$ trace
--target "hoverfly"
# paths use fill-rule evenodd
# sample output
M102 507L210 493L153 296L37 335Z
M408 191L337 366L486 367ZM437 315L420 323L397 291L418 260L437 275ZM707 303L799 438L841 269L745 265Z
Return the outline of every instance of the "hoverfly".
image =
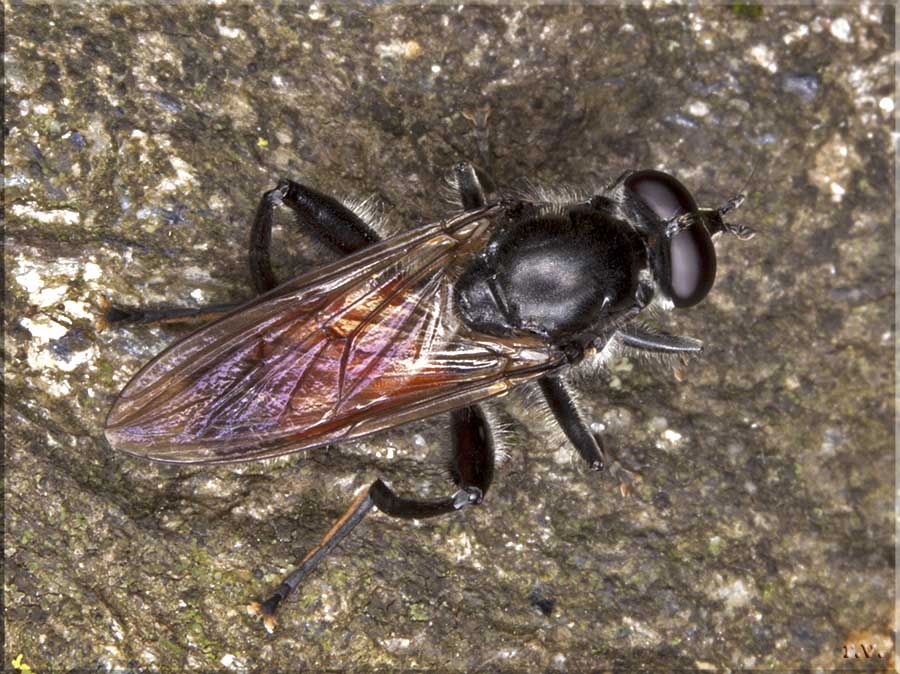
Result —
M453 450L450 469L457 491L441 499L424 500L398 495L380 478L356 497L342 517L263 604L250 605L271 632L276 608L317 564L373 507L398 518L423 518L449 513L481 502L493 479L495 446L491 428L479 402L535 381L568 439L593 470L604 467L603 449L580 415L564 380L568 370L590 355L625 347L646 351L682 354L700 351L699 340L652 332L633 321L652 303L685 309L701 302L713 285L717 265L712 235L722 232L749 239L753 231L724 221L724 215L742 202L742 194L718 209L700 209L686 187L669 174L653 170L629 171L595 194L572 200L491 195L471 164L459 164L452 180L461 208L450 217L384 240L351 207L301 184L285 179L262 197L251 228L250 267L259 297L235 308L170 347L141 369L121 392L106 420L106 437L114 449L159 462L212 464L258 460L354 439L438 413L451 413ZM288 206L315 235L348 256L278 285L268 259L273 214L279 203ZM168 318L160 313L113 309L108 312L110 322L154 322Z

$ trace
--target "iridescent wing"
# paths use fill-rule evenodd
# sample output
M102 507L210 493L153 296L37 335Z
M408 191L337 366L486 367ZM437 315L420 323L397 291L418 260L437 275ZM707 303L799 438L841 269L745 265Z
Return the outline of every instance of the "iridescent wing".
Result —
M488 239L499 208L490 205L382 242L340 261L301 276L252 301L171 346L142 369L122 391L107 418L106 436L113 448L160 462L213 463L255 460L355 438L504 393L514 385L537 377L564 363L561 353L535 338L499 339L465 330L452 315L452 282Z

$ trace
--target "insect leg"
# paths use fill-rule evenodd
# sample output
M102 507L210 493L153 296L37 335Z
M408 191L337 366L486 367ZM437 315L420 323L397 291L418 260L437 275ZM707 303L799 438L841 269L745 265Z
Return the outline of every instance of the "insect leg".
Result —
M657 333L631 325L620 330L623 345L636 349L660 353L699 353L702 349L702 342L694 338Z
M428 500L401 497L379 478L354 499L350 506L314 548L308 552L298 567L287 576L269 598L261 603L254 603L247 607L249 612L262 618L267 629L272 632L275 622L275 613L278 607L333 548L357 526L374 506L389 516L406 519L423 519L452 513L469 505L480 503L492 481L494 465L494 442L486 416L477 405L452 412L451 420L454 436L453 454L450 467L454 481L460 488L455 494L446 497Z
M282 179L274 189L265 193L261 199L252 223L249 251L250 272L257 292L262 293L274 287L277 283L270 261L271 231L274 209L280 201L294 211L298 222L309 229L314 236L341 253L352 253L380 240L378 234L359 216L336 199L289 179Z
M491 109L488 104L480 108L472 110L467 110L462 112L463 116L473 125L476 144L481 160L486 171L489 175L493 175L493 154L490 141L489 124Z
M103 309L103 313L97 322L97 330L127 325L173 324L200 320L206 321L215 319L235 309L240 304L218 304L195 308L173 307L156 309L111 305L107 303Z
M263 194L252 221L248 255L249 268L253 285L257 293L262 294L278 285L270 260L271 232L274 208L281 199L281 181L279 186Z
M475 168L470 163L460 163L455 166L453 170L453 179L462 206L464 210L472 210L485 205L486 201L485 193Z
M567 437L592 470L602 470L605 464L604 452L597 439L587 426L581 417L572 396L563 383L557 376L542 376L538 383L552 413Z
M359 524L375 503L370 495L371 487L356 496L345 513L337 521L314 548L308 552L298 567L287 576L269 598L262 603L254 602L247 607L248 612L262 618L266 629L271 633L274 628L276 611L281 602L293 592L299 584L337 544Z
M332 197L290 180L282 179L275 188L263 194L253 219L249 247L249 263L252 282L257 293L263 293L279 285L270 262L271 234L274 208L280 201L291 208L301 223L308 226L315 236L342 253L352 253L380 239L371 227L351 210ZM138 307L106 306L98 327L116 326L128 324L150 324L173 323L216 318L234 309L239 304L229 304L194 308L143 309Z
M249 261L252 280L256 293L262 293L276 286L277 282L270 264L269 251L271 244L271 231L273 208L281 198L281 182L278 187L265 193L261 199L252 222L249 250ZM183 322L195 320L211 320L235 308L239 304L194 308L183 308L145 309L138 307L123 307L112 305L104 307L103 314L98 323L98 329L103 329L110 326L155 324Z
M453 436L453 452L451 457L450 470L453 480L461 489L469 491L479 490L481 496L477 502L481 501L493 480L495 456L495 444L490 424L481 406L474 405L451 412L451 425Z
M378 478L368 489L356 496L345 513L340 517L317 545L307 553L298 567L287 576L269 597L263 603L253 602L247 608L248 612L262 619L267 630L272 633L275 622L275 614L279 606L319 564L325 556L345 538L365 517L373 506L391 516L408 519L423 519L448 514L480 500L482 492L476 489L471 492L462 489L452 496L431 500L410 499L399 496Z
M393 517L408 519L422 519L450 513L469 505L481 503L493 479L495 446L489 423L482 409L477 404L451 412L451 427L453 435L453 449L450 465L451 475L459 490L452 495L434 500L411 499L399 496L379 479L370 488L370 494L376 506L383 512Z

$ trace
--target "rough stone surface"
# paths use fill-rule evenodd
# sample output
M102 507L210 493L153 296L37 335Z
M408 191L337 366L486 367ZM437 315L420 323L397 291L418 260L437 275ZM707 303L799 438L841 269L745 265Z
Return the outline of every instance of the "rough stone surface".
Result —
M285 671L301 668L577 671L592 669L872 667L853 655L865 643L890 658L893 584L894 119L894 9L872 3L856 7L484 6L237 6L226 2L176 5L35 4L5 3L6 453L4 667L16 658L34 669ZM633 166L672 170L708 205L720 204L750 181L751 196L733 219L762 231L752 242L721 240L717 286L705 304L667 319L669 329L702 337L707 347L677 382L671 367L631 358L578 380L585 412L622 461L643 476L628 498L610 476L588 473L522 394L494 406L511 431L510 453L484 506L437 522L408 523L373 516L304 584L270 636L241 607L266 593L342 511L355 489L381 474L404 488L441 493L446 421L437 420L303 456L230 468L160 466L113 453L102 438L103 416L132 373L180 333L158 327L96 332L93 318L103 302L199 305L249 296L245 251L248 221L260 194L282 176L296 177L335 195L374 196L397 229L441 216L443 175L458 159L477 158L476 136L463 112L489 104L494 173L501 183L598 184ZM308 268L331 255L283 226L276 259L282 273Z

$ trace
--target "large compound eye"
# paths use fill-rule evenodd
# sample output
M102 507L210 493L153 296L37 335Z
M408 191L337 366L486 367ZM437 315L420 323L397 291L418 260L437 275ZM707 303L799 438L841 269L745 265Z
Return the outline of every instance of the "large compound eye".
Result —
M716 259L715 250L710 234L700 221L696 221L688 228L675 235L661 253L660 268L658 274L664 290L676 307L683 308L694 306L706 296L714 283L716 271ZM685 186L669 174L653 170L633 172L625 181L625 186L636 194L660 220L665 222L697 209L696 202Z
M654 170L644 170L631 173L625 182L626 187L637 194L659 219L666 221L691 211L697 210L697 206L692 196L685 186L673 177L663 172Z
M714 245L710 235L702 223L696 222L687 229L675 235L670 242L670 283L669 294L675 306L681 308L691 307L703 300L711 289L714 283L716 272L716 258Z

